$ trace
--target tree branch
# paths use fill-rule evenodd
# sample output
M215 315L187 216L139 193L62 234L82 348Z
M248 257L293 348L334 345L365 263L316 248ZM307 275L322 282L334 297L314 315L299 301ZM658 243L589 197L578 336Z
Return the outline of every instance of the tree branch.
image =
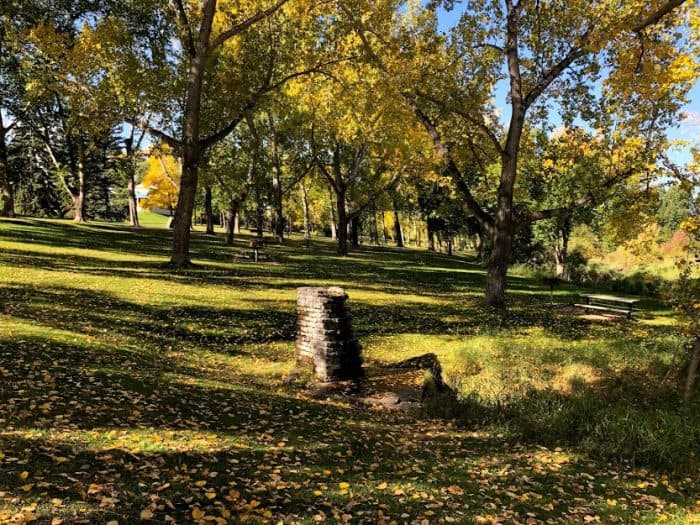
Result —
M577 47L572 48L563 59L548 69L525 97L523 103L525 108L531 106L535 101L563 71L571 65L576 60L584 56L589 53L584 47L585 40L588 35L588 31L583 36L583 42Z
M544 73L538 82L530 91L525 98L525 107L529 107L556 78L568 67L575 61L589 53L586 49L586 45L592 29L588 28L580 38L578 45L574 46L562 60L550 67L548 71ZM645 17L629 28L629 30L635 33L640 33L645 29L657 23L665 16L686 2L686 0L669 0L656 11Z
M592 205L604 201L605 195L599 198L590 191L587 194L577 199L566 205L560 207L525 213L527 214L516 222L516 229L520 229L530 223L542 220L559 217L564 214L589 205ZM629 168L629 169L607 180L599 189L606 190L603 193L637 173L636 168Z
M492 143L499 154L503 155L503 148L498 138L495 134L486 124L483 120L475 117L462 110L447 107L446 103L427 94L416 90L416 95L429 101L441 108L446 109L470 122L478 127L480 131L482 131Z
M300 173L285 186L283 186L282 190L282 194L286 194L289 191L307 175L311 170L314 166L316 164L312 161L303 169L301 173Z
M179 184L173 177L167 167L165 163L162 155L159 155L159 161L164 174L167 179L177 188L179 188Z
M630 28L630 30L637 33L642 31L648 27L657 23L666 15L686 2L686 0L669 0L656 11L657 12L652 13L641 20L635 25Z
M200 145L203 150L222 140L229 134L234 131L245 115L247 113L256 107L259 100L262 96L279 88L291 80L303 76L322 72L322 68L326 66L348 60L351 58L344 58L326 62L305 70L292 73L288 75L276 82L272 83L271 76L273 68L271 67L263 86L257 90L235 118L227 125L223 128L200 141Z
M407 100L412 109L421 122L431 138L449 174L462 193L466 203L484 229L489 233L493 233L494 223L494 219L487 213L483 209L473 196L469 187L464 180L461 172L457 166L451 154L449 147L444 144L436 126L411 98L407 96Z
M210 49L210 38L212 30L213 22L216 12L216 8L217 0L206 0L202 9L202 20L200 25L199 42L199 48L195 52L203 52L206 57Z
M365 158L368 146L367 141L364 141L355 153L352 166L346 184L352 184L356 180L360 173L360 169L363 161Z
M290 0L277 0L279 1L267 9L263 10L235 25L217 36L209 46L209 50L213 50L222 45L228 40L236 35L240 34L259 21L273 14Z
M350 221L361 213L371 204L375 201L375 196L385 192L389 190L398 182L400 176L397 172L390 180L390 181L363 204L356 209L351 212L348 212L347 217Z
M182 0L171 0L177 14L179 24L182 30L185 34L185 47L190 57L194 57L196 53L196 49L194 43L194 39L188 17Z
M182 143L173 137L162 131L157 129L150 126L145 122L137 119L130 119L126 121L130 123L134 126L148 133L153 136L158 138L173 148L178 154L181 149Z
M497 51L501 54L505 54L505 52L504 48L495 44L491 43L482 43L484 44L479 44L475 45L476 48L485 47L487 47L493 49Z
M321 162L318 153L316 145L315 134L315 126L312 122L311 130L310 143L312 151L313 158L313 162L319 169L321 173L327 180L335 192L338 193L340 190L337 185L335 180L327 169L326 165Z

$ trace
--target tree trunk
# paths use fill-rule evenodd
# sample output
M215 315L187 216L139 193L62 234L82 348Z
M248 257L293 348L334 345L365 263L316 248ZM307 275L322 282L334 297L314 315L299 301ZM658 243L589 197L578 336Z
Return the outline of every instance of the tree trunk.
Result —
M402 230L399 218L399 214L397 205L395 200L392 200L393 208L393 214L395 234L395 239L397 247L404 248L404 243Z
M7 217L14 217L14 193L13 188L9 180L9 159L6 140L8 130L4 126L1 113L0 116L0 183L2 194L3 206L0 215Z
M428 251L434 252L436 251L435 240L435 236L434 221L429 217L426 222L427 226L427 237Z
M238 212L239 203L233 200L229 203L229 208L226 213L226 245L234 245L234 234L239 232L236 232L236 220Z
M272 221L275 237L278 243L284 242L284 235L285 223L283 213L282 184L281 179L281 167L280 163L278 138L272 117L268 114L268 119L271 131L271 139L272 181L273 214Z
M348 254L347 242L348 232L348 224L345 197L345 190L337 192L336 196L337 212L338 217L337 218L338 223L337 232L337 251L338 255L345 256Z
M15 217L15 204L14 191L12 186L7 177L4 177L2 184L2 193L3 205L1 213L0 211L0 216L9 217Z
M493 244L489 260L486 282L485 298L487 303L492 306L503 306L505 303L505 293L506 279L512 247L513 237L510 226L497 225L493 239Z
M200 29L200 41L194 44L190 55L184 114L184 123L182 147L182 169L179 194L173 222L173 246L170 264L176 268L185 268L191 266L189 251L190 237L192 218L198 183L198 170L202 152L200 141L200 127L203 80L206 60L209 50L206 44L209 39L213 17L207 14L203 19ZM216 3L204 5L210 9L215 9Z
M134 172L133 167L130 167L128 175L127 187L129 214L129 221L132 227L139 227L138 209L138 205L136 197Z
M15 217L15 206L14 191L9 179L9 161L6 140L7 131L4 126L0 116L0 178L3 206L0 215L6 217Z
M127 191L129 215L129 221L132 227L139 227L138 210L138 204L136 196L135 170L133 152L133 127L132 129L132 136L125 139L126 156L127 166Z
M377 225L376 210L376 204L373 200L370 209L370 215L371 219L369 227L370 242L375 245L379 245L379 238Z
M84 147L80 139L77 146L78 154L77 168L78 184L78 189L77 193L73 195L74 213L74 221L80 223L85 222L85 202L86 184L85 161L85 156Z
M555 266L555 273L556 277L560 278L564 278L566 271L566 254L562 247L556 244L554 248Z
M264 223L264 208L261 196L258 193L257 197L256 208L256 219L257 233L257 237L261 239L264 237L263 231Z
M355 214L350 221L350 233L351 231L350 237L352 246L356 248L359 247L359 232L361 224L360 218L359 214Z
M212 188L208 184L205 188L205 195L204 206L205 210L206 230L206 234L210 235L214 233L213 217L212 200Z
M562 221L557 229L557 237L555 243L555 252L556 276L562 278L564 278L566 274L566 265L568 254L568 245L572 224L571 219L569 215L562 217Z
M233 222L234 222L234 232L237 236L241 233L240 226L240 215L239 211L236 211Z
M191 266L189 251L192 218L198 181L198 157L192 152L187 150L194 149L186 146L180 185L180 190L173 221L173 248L171 258L171 265L176 268L186 268Z
M308 199L308 190L302 181L300 185L301 191L301 196L303 213L303 217L304 239L308 241L310 238L310 221Z
M337 240L337 231L335 211L334 202L334 196L332 187L329 186L329 199L330 207L329 205L330 216L331 240Z
M698 375L700 372L700 337L696 337L694 342L691 359L688 370L683 395L683 399L686 404L690 402Z
M383 242L386 246L388 244L387 240L389 236L387 231L386 224L386 220L385 213L383 210L380 215L381 219L382 231Z

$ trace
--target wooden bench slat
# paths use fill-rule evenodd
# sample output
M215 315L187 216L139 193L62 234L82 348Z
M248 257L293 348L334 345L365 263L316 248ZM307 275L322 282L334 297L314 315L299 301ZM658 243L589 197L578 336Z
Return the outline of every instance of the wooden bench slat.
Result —
M609 311L623 314L628 315L631 313L630 311L612 307L589 304L574 304L575 307L586 309L598 310L605 311Z
M610 295L600 294L581 294L581 297L600 301L604 301L616 303L629 304L634 304L639 302L639 299L633 299L614 296Z

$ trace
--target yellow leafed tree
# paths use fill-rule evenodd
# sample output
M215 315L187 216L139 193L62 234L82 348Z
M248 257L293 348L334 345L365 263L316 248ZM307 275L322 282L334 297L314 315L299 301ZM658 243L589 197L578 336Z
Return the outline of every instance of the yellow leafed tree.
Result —
M177 158L172 155L169 147L165 146L159 149L153 149L146 161L146 173L142 182L142 185L149 190L148 197L141 202L141 206L145 208L156 208L169 209L171 214L177 204L177 199L179 191L181 167Z

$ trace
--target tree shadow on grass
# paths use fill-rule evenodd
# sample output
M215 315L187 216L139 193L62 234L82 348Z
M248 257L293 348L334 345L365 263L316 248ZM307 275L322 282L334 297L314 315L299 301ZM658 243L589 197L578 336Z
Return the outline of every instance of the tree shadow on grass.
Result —
M521 521L527 517L582 522L585 516L629 522L672 502L682 509L691 508L696 486L684 482L668 487L646 472L619 465L595 464L585 457L505 441L491 434L465 432L438 424L289 398L259 390L214 388L150 377L147 395L120 383L114 386L98 377L91 396L75 397L83 412L74 406L68 415L56 407L43 416L53 424L43 427L39 421L9 419L1 435L6 461L0 461L0 493L17 508L35 501L43 523L64 512L67 521L139 523L143 509L150 509L158 521L172 515L178 522L191 522L193 507L218 517L226 508L237 522L246 514L254 521L312 522L318 515L321 521L338 522L343 514L353 515L353 522L374 523L387 519L421 518L470 522L479 514ZM50 401L50 390L36 398L37 405ZM90 419L93 411L104 411L105 419ZM123 400L113 398L113 392L125 391ZM60 507L52 506L52 498L62 499ZM25 470L31 473L25 479L19 474Z
M255 310L245 309L187 306L160 307L121 300L111 294L77 288L45 287L40 289L30 286L0 286L0 313L16 318L25 319L35 324L57 330L68 331L109 341L110 337L116 338L115 344L127 344L135 350L181 349L185 350L192 347L230 354L239 353L242 345L275 341L292 341L295 335L295 316L293 312L266 307L265 301L261 301L261 308Z
M332 243L323 241L314 243L314 253L304 254L303 240L287 240L284 245L269 244L266 250L273 258L285 264L276 267L269 264L238 264L232 269L222 268L221 263L232 263L234 254L247 250L248 241L254 236L239 235L233 248L223 245L223 236L208 236L197 232L192 235L191 254L197 264L194 269L174 272L165 267L169 232L162 230L134 229L123 227L36 221L36 226L5 228L1 234L5 239L61 248L76 248L122 254L160 257L163 262L139 261L62 254L54 256L38 252L9 251L1 257L3 264L63 271L75 271L95 275L120 277L146 274L151 278L169 281L227 282L235 286L246 286L245 281L254 281L276 275L303 284L303 279L324 280L346 280L373 287L378 281L386 292L435 296L447 293L463 293L483 289L485 272L468 257L442 255L420 250L365 247L356 248L348 258L336 257ZM542 293L540 284L512 275L509 279L509 288L514 295Z

